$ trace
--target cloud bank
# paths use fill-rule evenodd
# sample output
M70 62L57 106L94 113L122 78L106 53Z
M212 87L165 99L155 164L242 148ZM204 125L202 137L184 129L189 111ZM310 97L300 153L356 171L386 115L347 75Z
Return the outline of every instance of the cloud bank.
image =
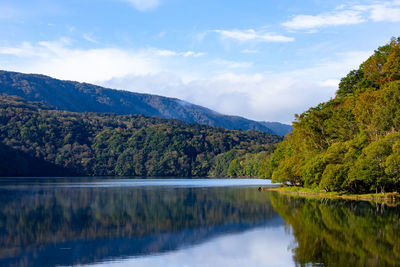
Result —
M209 58L204 53L192 51L174 51L151 48L136 50L128 50L113 48L81 49L71 47L71 41L67 39L62 39L54 42L25 43L14 47L0 47L0 63L3 69L31 73L39 73L62 79L93 83L112 88L174 97L210 108L224 114L237 115L260 121L277 121L289 123L293 120L295 113L300 113L312 106L327 100L334 95L337 88L338 79L346 74L350 69L355 68L369 56L370 52L353 52L337 55L337 60L324 62L310 68L284 72L263 72L252 70L252 62L240 62L221 59Z
M289 29L294 30L313 29L330 26L346 25L357 24L361 23L365 21L360 11L352 10L345 10L343 11L326 13L315 15L296 15L290 20L281 24L285 27Z

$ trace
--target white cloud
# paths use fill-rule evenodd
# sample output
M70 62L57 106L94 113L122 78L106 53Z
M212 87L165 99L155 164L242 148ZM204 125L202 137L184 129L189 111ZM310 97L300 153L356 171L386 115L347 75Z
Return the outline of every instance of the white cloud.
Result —
M196 57L200 57L206 55L206 53L202 52L198 52L198 53L191 51L186 51L188 52L184 52L180 54L183 55L185 57L192 57L190 56Z
M15 56L15 58L4 63L4 68L25 72L34 72L49 75L57 78L91 82L110 79L114 77L120 77L133 72L143 75L152 73L158 71L158 65L154 57L150 57L146 51L132 52L111 48L83 50L68 48L68 39L64 39L54 42L40 42L36 44L25 43L18 47L0 47L0 54L11 56Z
M174 51L151 48L133 51L114 48L82 49L70 48L71 41L65 37L57 41L44 41L34 44L25 42L18 46L12 47L0 47L0 56L13 58L2 61L2 68L6 69L32 73L32 72L39 73L62 79L74 80L88 82L95 82L109 80L116 77L122 77L133 73L137 75L149 75L161 72L165 69L173 70L179 67L175 67L170 61L169 57L175 57L175 62L182 58L196 58L204 55L204 53L198 53L191 51L178 52Z
M84 39L89 42L93 43L97 43L97 42L91 35L87 34L83 34L82 37Z
M186 82L181 79L179 74L167 72L146 76L134 74L104 82L103 85L115 88L126 89L146 93L150 92L156 94L180 98L190 102L210 108L224 114L238 115L257 120L279 121L289 123L293 120L295 113L301 113L311 107L328 100L333 97L340 79L352 69L357 68L362 61L367 59L372 51L354 51L345 53L337 54L337 60L322 62L310 68L278 73L252 73L248 74L240 73L243 69L227 68L221 65L223 71L209 75L204 78L196 78Z
M200 54L193 51L178 52L153 48L134 51L114 48L84 49L71 48L72 41L66 38L53 42L42 42L35 44L27 42L15 47L0 47L0 63L3 69L32 73L39 73L62 79L94 83L113 88L175 97L216 110L221 113L242 116L257 120L279 121L289 123L294 119L294 113L300 113L313 106L332 97L337 88L338 80L368 57L371 52L352 52L336 55L336 60L324 61L310 68L286 72L271 72L267 73L254 71L252 62L240 62L196 56Z
M174 56L193 57L200 57L206 55L206 53L200 52L189 51L183 52L179 52L168 50L150 49L150 51L154 53L156 55L166 57L170 56Z
M160 5L160 1L158 0L122 0L129 3L132 5L132 6L140 11L144 11L149 10L155 8Z
M362 12L355 10L344 10L342 11L338 11L327 13L320 14L316 15L296 15L290 20L281 24L285 27L291 30L308 30L313 29L330 26L348 25L353 24L358 24L363 22L366 20L362 16Z
M214 63L221 66L225 69L236 69L245 68L249 68L254 64L251 62L245 62L233 61L220 59L217 59L213 60L213 64Z
M248 49L244 49L240 51L241 53L248 54L256 54L260 52L258 50Z
M289 30L311 30L312 32L319 28L331 26L349 25L358 24L365 22L369 19L375 22L400 22L400 0L394 0L392 1L377 2L370 5L342 5L337 7L334 11L315 15L308 15L302 14L293 16L293 18L281 24Z
M290 42L294 41L294 38L276 34L256 31L253 29L250 29L246 30L214 30L213 32L220 34L222 38L229 39L233 39L242 42L250 41L265 42Z
M391 3L387 2L382 4L378 4L370 6L371 11L370 16L370 17L373 21L380 22L384 21L389 22L400 22L400 2L398 1L394 1Z
M238 74L231 72L227 72L204 79L195 79L188 82L183 82L179 75L167 72L150 75L131 75L106 81L100 84L109 87L145 93L150 93L172 97L176 97L186 101L207 107L223 114L238 115L261 121L278 121L289 123L294 119L294 114L303 112L310 107L327 100L335 94L338 81L331 78L319 80L303 79L299 77L291 77L289 73L267 74L262 73L248 74ZM308 70L309 76L314 70Z

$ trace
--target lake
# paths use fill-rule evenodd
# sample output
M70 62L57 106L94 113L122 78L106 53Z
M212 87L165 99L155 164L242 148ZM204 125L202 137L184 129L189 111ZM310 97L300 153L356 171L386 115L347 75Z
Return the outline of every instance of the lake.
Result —
M400 261L400 208L365 202L315 199L309 200L279 195L275 192L258 191L259 186L272 186L268 180L254 179L117 179L95 178L0 178L0 266L205 266L292 266L296 265L337 266L397 266Z

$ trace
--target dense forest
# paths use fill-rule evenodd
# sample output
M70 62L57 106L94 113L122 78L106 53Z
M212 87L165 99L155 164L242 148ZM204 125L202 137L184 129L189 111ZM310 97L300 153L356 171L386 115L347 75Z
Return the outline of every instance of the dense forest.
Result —
M28 74L0 70L0 93L19 96L29 101L37 101L53 107L59 110L65 110L73 112L99 112L103 113L107 112L123 115L135 115L139 114L147 116L155 116L163 118L167 118L178 119L184 122L201 124L211 126L217 126L229 129L254 130L272 133L283 136L291 130L291 126L275 122L260 122L247 119L237 116L232 116L224 115L201 106L196 105L174 98L170 98L156 95L136 93L127 91L110 89L90 84L71 81L65 81L52 78L44 75Z
M348 75L341 80L335 97L329 101L312 108L300 115L296 115L296 119L293 124L294 130L278 146L269 163L273 180L293 185L323 189L327 191L342 191L359 193L396 191L400 190L400 38L393 38L390 43L379 48L356 70L351 71Z
M59 111L40 103L27 101L16 96L0 95L0 102L0 165L0 176L60 175L121 176L177 176L184 177L213 175L218 176L229 172L233 176L256 176L247 174L237 175L232 172L244 168L246 164L230 167L237 163L237 158L264 153L273 149L275 144L282 140L278 136L262 132L228 130L220 128L184 123L180 121L146 117L141 115L120 115L100 113L75 113L64 111Z

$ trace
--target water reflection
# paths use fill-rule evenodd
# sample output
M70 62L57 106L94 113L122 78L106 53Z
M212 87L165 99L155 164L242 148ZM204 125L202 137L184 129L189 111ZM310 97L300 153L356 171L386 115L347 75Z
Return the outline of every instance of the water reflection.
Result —
M231 267L238 266L290 266L294 265L292 257L292 253L289 246L293 241L291 236L285 233L285 229L283 225L275 227L265 227L253 229L242 233L236 233L222 236L212 239L207 242L195 246L161 254L127 259L111 262L105 262L89 266L107 267L126 266L151 266L155 267L176 266L197 266L201 267L210 266L227 266Z
M400 208L387 206L364 202L337 200L309 200L272 194L271 198L273 206L291 227L296 241L293 251L293 258L300 266L309 266L310 264L328 266L400 266Z
M130 186L86 186L87 181L80 186L68 187L68 183L81 183L74 181L48 181L20 180L16 183L5 181L0 188L0 265L33 266L48 266L86 264L109 260L117 261L126 258L164 253L198 245L210 240L230 234L243 232L262 227L276 228L282 225L281 219L272 208L269 195L259 192L252 180L247 186L235 187L225 187L173 186L152 185ZM120 184L127 181L114 181Z
M170 180L172 184L164 185L165 181L154 180L136 181L129 180L23 179L15 181L0 178L0 266L58 266L62 265L137 266L284 266L292 265L315 266L397 266L400 261L400 208L377 205L366 202L335 200L309 200L279 195L275 192L259 192L257 188L263 180Z
M240 187L271 186L275 186L279 184L273 184L270 180L260 179L190 179L120 179L109 178L105 179L82 177L83 178L73 177L69 178L0 178L0 189L17 190L30 189L52 187L50 188L61 187L73 188L77 187L82 188L87 188L91 187L95 188L102 187L151 187L152 189L155 187L181 188L212 187Z

